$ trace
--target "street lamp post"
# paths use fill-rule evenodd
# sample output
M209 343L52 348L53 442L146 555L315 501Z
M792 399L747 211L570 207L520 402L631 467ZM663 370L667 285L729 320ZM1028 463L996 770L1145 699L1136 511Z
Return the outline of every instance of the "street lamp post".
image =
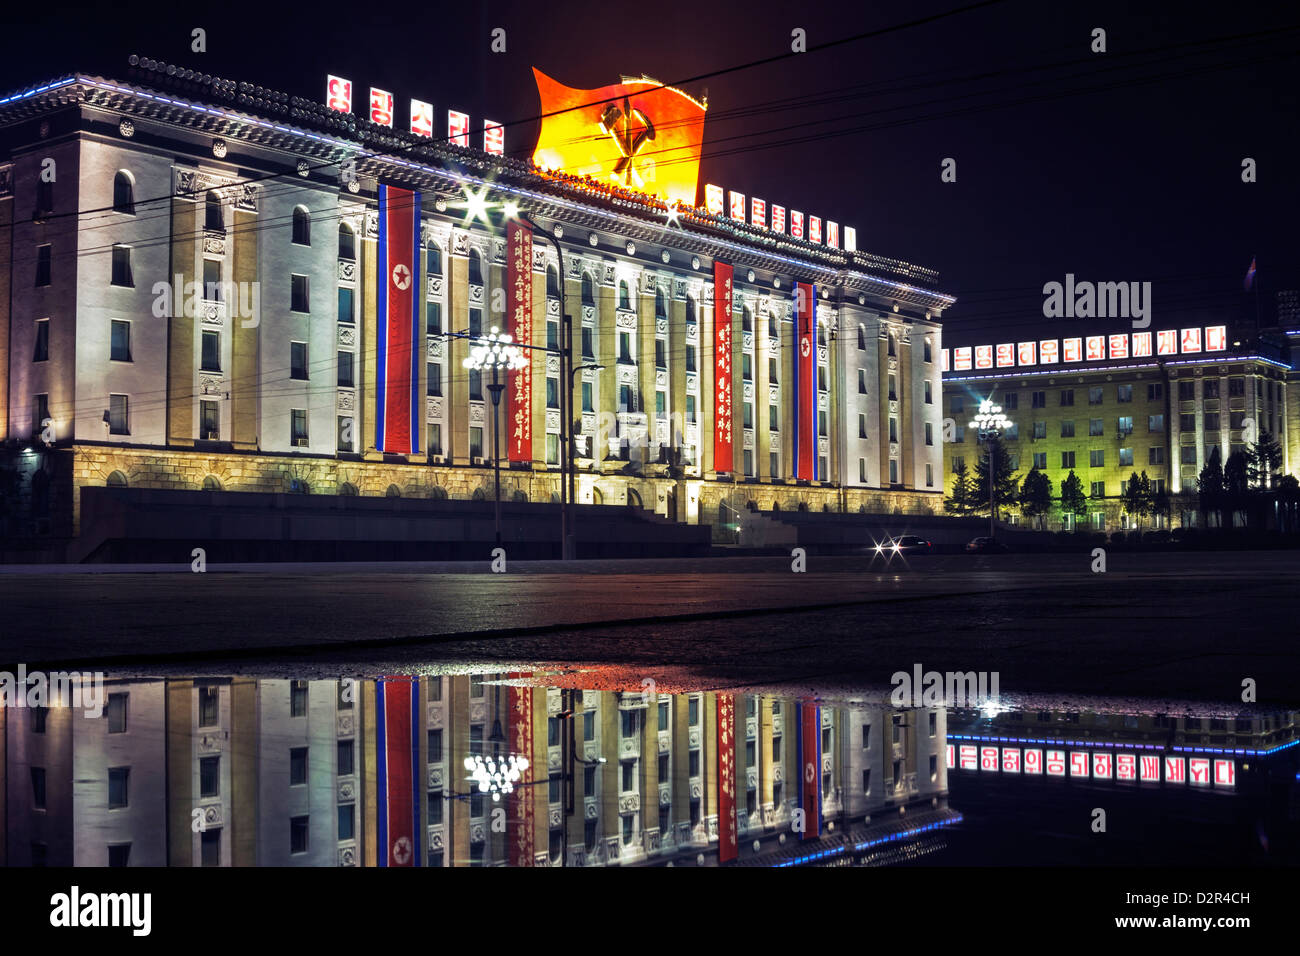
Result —
M1004 414L1001 406L993 404L992 399L982 399L978 414L969 424L973 429L977 429L979 439L987 442L990 510L990 538L995 538L995 473L996 465L994 453L995 448L991 440L997 438L1003 430L1010 428L1012 423Z
M488 335L477 340L471 348L470 355L463 360L464 368L481 373L490 369L493 381L489 384L494 410L493 433L493 459L495 486L494 504L495 538L498 548L502 543L500 499L499 419L500 397L505 385L499 382L499 369L517 370L523 367L528 361L521 350L514 344L510 334L501 332L493 325Z

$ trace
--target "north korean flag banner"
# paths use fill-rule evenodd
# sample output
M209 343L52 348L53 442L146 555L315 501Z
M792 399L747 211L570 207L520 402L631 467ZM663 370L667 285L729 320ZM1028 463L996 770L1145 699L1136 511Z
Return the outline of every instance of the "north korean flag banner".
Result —
M377 755L377 857L379 866L408 867L421 865L419 828L418 824L420 779L419 768L419 706L418 679L413 677L390 677L377 681L376 737Z
M797 705L800 731L798 741L799 786L798 792L799 806L804 812L804 827L800 840L814 840L819 838L821 826L821 720L820 707L814 702L798 701Z
M717 757L719 836L719 863L725 863L738 858L738 831L736 813L736 752L735 729L735 696L727 694L716 694L717 718Z
M731 473L734 459L732 428L732 339L733 266L715 260L714 277L714 471Z
M531 785L533 766L533 727L532 723L533 689L527 686L510 686L508 695L509 717L509 738L513 755L528 760L528 767L521 772L521 776L509 798L513 808L512 816L515 830L510 839L509 862L511 866L533 866L534 862L535 788ZM511 674L510 677L522 677L524 674Z
M795 407L795 427L793 440L794 474L795 479L816 480L817 457L816 453L817 427L816 339L815 332L816 285L807 283L795 283L795 320L792 326L794 365L793 383Z
M418 454L420 429L417 421L423 404L416 394L419 383L419 363L423 362L424 347L415 348L421 340L420 254L421 225L419 192L381 184L379 188L378 281L382 284L377 296L377 354L376 367L378 412L376 424L376 449L397 454Z
M509 300L509 331L515 342L525 345L532 343L533 296L532 279L533 233L529 225L513 220L507 226L507 281ZM509 425L508 458L511 462L529 462L533 460L531 425L532 412L531 363L532 351L524 350L530 360L528 366L508 372L507 391L509 402L507 412Z

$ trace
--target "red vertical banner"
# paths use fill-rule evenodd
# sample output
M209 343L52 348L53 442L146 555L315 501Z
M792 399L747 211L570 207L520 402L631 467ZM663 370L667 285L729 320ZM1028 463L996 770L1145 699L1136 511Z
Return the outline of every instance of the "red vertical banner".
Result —
M412 677L383 678L377 682L377 717L376 726L378 761L377 787L378 791L378 846L380 866L407 867L420 866L420 840L416 794L421 782L419 775L419 744L417 735L419 699L417 678Z
M534 789L530 784L533 772L533 691L532 687L510 686L508 697L510 732L509 736L513 755L527 760L529 765L522 773L510 798L513 805L513 820L516 829L510 841L509 862L511 866L532 866L534 862Z
M420 364L424 361L424 348L415 344L423 338L423 299L420 274L421 258L419 254L421 230L420 193L380 183L378 218L378 281L384 286L377 296L377 341L376 382L379 409L376 419L376 449L401 454L417 454L419 450L424 399L418 393Z
M808 283L795 283L794 343L795 348L793 384L795 401L794 474L795 479L812 480L815 476L817 429L816 337L815 332L816 286Z
M738 833L736 813L736 752L735 729L735 695L718 693L716 697L717 719L717 748L719 863L725 863L738 858Z
M509 318L508 329L515 342L523 346L531 345L533 316L532 260L533 256L533 234L529 225L512 220L507 229L508 262L507 277ZM531 427L532 409L532 351L526 348L524 352L529 361L523 368L508 372L507 392L509 399L507 418L510 430L508 440L508 460L512 462L531 462L533 458Z
M804 812L804 828L800 840L819 839L821 826L821 724L820 707L813 701L799 701L798 705L800 726L799 747L800 778L799 785L799 806Z
M732 406L732 341L733 266L715 261L714 274L714 471L730 473L733 469Z

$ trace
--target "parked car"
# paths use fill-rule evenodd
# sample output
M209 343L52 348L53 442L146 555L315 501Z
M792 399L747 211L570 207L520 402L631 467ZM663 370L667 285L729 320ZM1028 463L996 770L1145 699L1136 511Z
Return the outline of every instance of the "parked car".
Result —
M1006 553L1009 549L1000 542L993 538L986 536L981 536L973 539L964 546L967 553Z
M931 542L918 536L912 535L902 535L888 538L876 545L874 551L878 554L928 554L933 553L933 546Z

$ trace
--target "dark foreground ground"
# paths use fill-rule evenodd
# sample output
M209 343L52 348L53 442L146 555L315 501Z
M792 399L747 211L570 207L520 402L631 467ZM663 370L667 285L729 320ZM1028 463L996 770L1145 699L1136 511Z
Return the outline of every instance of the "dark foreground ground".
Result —
M921 664L925 670L999 671L1002 693L1090 694L1239 701L1243 679L1256 680L1261 705L1300 702L1299 554L1292 552L1209 554L1109 553L1106 573L1094 573L1091 555L940 556L891 561L810 556L806 573L792 573L787 557L618 562L514 563L501 575L479 565L320 565L216 567L199 574L173 568L5 568L0 574L0 664L101 664L112 672L219 669L293 672L293 676L381 673L389 666L584 666L636 685L646 675L664 685L889 685L890 674Z

